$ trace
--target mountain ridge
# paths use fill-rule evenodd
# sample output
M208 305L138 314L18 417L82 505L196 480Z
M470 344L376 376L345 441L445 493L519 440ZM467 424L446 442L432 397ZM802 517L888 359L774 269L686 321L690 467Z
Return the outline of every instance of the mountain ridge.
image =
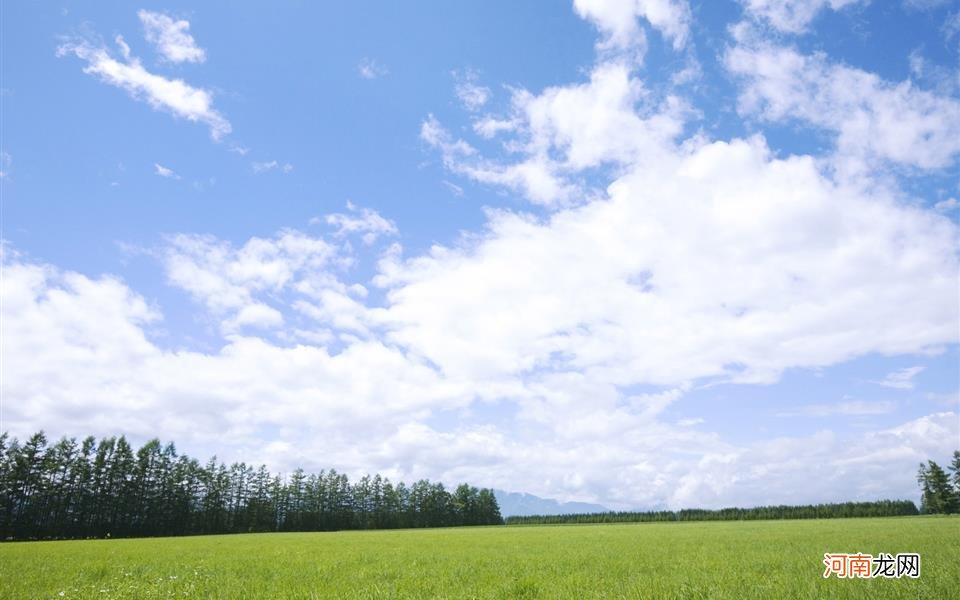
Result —
M580 513L610 512L610 508L597 504L582 502L560 502L554 499L540 497L532 494L521 492L509 492L502 490L494 489L494 493L500 508L501 516L505 518L511 516L552 515Z

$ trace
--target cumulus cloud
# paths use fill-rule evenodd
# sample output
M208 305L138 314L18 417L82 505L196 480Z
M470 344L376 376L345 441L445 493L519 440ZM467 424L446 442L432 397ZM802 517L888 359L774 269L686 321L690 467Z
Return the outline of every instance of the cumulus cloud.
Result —
M589 81L578 85L551 87L536 95L522 89L513 92L511 117L498 120L487 117L474 125L482 137L490 137L500 131L512 131L515 135L510 143L524 159L508 165L479 155L469 142L454 137L432 114L422 123L420 139L440 151L447 168L477 181L499 185L521 192L534 202L543 205L561 205L582 190L576 174L584 169L612 164L625 164L646 159L663 151L682 130L688 107L675 95L654 100L638 79L631 77L629 65L616 61L597 65L591 73Z
M455 138L432 114L421 124L420 139L440 151L445 167L454 172L468 177L479 182L503 186L520 192L536 203L547 205L555 204L569 198L573 190L562 178L547 158L542 156L532 156L522 163L506 165L493 160L478 157L475 148L463 139Z
M507 211L490 211L486 230L405 260L397 250L382 259L376 283L387 290L388 304L377 315L392 342L427 357L448 378L486 382L486 393L509 393L520 406L520 416L540 423L555 435L539 439L538 466L555 459L568 467L550 483L576 495L592 489L609 503L628 497L646 504L690 505L796 501L797 496L774 498L765 490L790 478L818 477L780 454L815 442L840 450L854 441L828 433L739 447L692 429L694 418L667 427L657 416L693 382L773 383L788 368L820 368L866 355L932 352L957 341L958 310L955 301L958 229L950 220L902 201L900 191L869 168L893 161L921 168L940 168L954 161L953 101L906 85L891 85L868 73L788 51L784 89L763 80L779 61L761 54L773 46L740 42L727 58L731 70L762 80L747 82L742 110L772 119L797 118L838 133L839 155L862 160L860 170L836 169L813 156L775 157L762 136L714 142L700 135L678 142L690 109L678 98L651 94L616 55L594 66L589 82L514 93L509 115L482 115L473 125L484 139L507 134L506 157L489 158L430 116L422 123L421 139L439 151L447 168L478 181L510 187L555 210L544 218ZM862 461L875 470L887 458L875 440L907 437L893 453L904 473L931 450L946 455L956 434L956 416L947 412L917 420L910 427L928 427L932 440L893 432L867 435L844 461ZM611 450L598 440L629 436L664 443L655 459L650 448L617 442L624 463L605 463L621 475L616 486L577 464L575 456L605 456ZM850 498L914 492L910 476L884 488L859 477L845 484L832 474L823 488L790 491L815 501L842 487ZM865 416L891 413L894 403L853 401L799 407L791 413L812 416ZM587 194L577 178L581 173L604 166L617 167L605 193ZM673 458L671 443L684 444L703 457L672 472L651 466ZM630 400L623 391L637 385L662 386L672 391ZM551 185L538 188L514 174L534 165ZM771 98L792 106L770 110ZM584 205L568 205L570 197L588 198ZM850 470L839 464L834 470L849 478ZM914 285L934 286L918 295ZM906 316L925 315L908 326Z
M165 60L174 63L186 62L201 63L206 60L205 51L197 45L194 39L189 33L190 23L185 20L175 20L166 14L145 10L141 10L137 13L144 30L144 37L157 51Z
M556 213L544 222L508 212L493 213L487 233L458 248L435 248L430 254L384 268L381 283L393 287L388 315L395 320L394 340L416 347L442 367L453 372L487 370L519 372L560 356L562 364L619 382L672 384L699 377L771 381L788 366L815 367L840 362L868 352L897 353L920 351L956 341L956 225L934 213L899 204L893 196L829 180L810 157L774 158L760 137L747 140L707 143L627 173L612 184L606 199Z
M483 138L490 139L502 132L507 132L515 130L518 126L518 122L508 119L499 119L488 115L475 121L473 125L474 131Z
M592 22L602 33L604 37L598 46L601 51L633 51L639 59L646 50L646 38L643 30L638 23L638 19L644 19L670 41L674 49L682 49L687 43L692 18L689 3L685 0L574 0L574 8L580 16Z
M719 450L705 455L691 472L681 476L668 504L675 506L746 506L758 504L758 497L766 504L793 504L814 503L831 494L831 490L844 490L844 498L853 500L916 496L915 481L903 473L912 474L918 463L932 456L947 456L954 449L959 430L957 413L944 412L921 417L892 428L853 436L840 436L827 429L807 437L783 438L760 442L730 451ZM802 488L796 485L796 481L804 481Z
M272 297L294 286L302 286L314 280L329 281L326 269L336 259L337 253L334 247L321 239L310 237L293 230L281 231L275 238L252 238L238 248L227 242L208 236L179 234L168 239L168 245L160 252L169 283L186 291L221 321L221 327L224 332L234 332L246 327L270 328L283 324L283 315L269 304Z
M956 421L937 415L876 440L845 440L831 434L743 446L695 428L696 419L672 426L662 421L663 410L682 400L690 380L720 376L740 381L769 381L785 366L833 364L864 352L909 353L952 338L956 317L939 285L951 285L949 251L940 245L952 240L950 222L912 208L883 203L870 212L867 198L835 193L807 161L775 161L757 141L709 144L680 159L677 168L618 182L607 199L559 212L544 223L508 213L493 214L488 234L459 248L439 248L408 261L389 254L379 269L388 296L384 307L367 306L362 286L341 284L336 276L337 247L291 230L236 246L207 236L176 236L160 256L172 284L185 290L221 321L227 344L212 352L162 350L149 336L161 314L116 278L93 279L15 257L5 265L4 320L15 327L2 340L5 356L17 357L4 364L3 386L16 432L55 422L73 430L152 436L158 425L189 447L207 448L204 439L233 440L210 451L275 464L377 470L399 478L434 477L628 506L683 506L780 501L780 493L814 501L912 493L913 479L886 472L882 490L873 477L874 466L889 463L883 441L904 465L950 444ZM424 421L431 415L466 409L479 401L514 405L524 435L503 424L466 422L452 429L438 429ZM315 320L299 342L283 346L240 332L257 327L293 329L288 308ZM810 488L807 457L819 462L822 442L838 450L835 468L847 477ZM927 241L898 259L884 250L884 237ZM264 429L279 428L298 454L274 454ZM630 394L624 390L636 383L666 386L660 393ZM337 353L324 347L344 331L354 331ZM674 239L682 223L697 214L690 236ZM346 442L359 431L377 444L361 446ZM911 318L891 330L892 313ZM844 461L862 461L866 470L846 467ZM751 180L753 194L743 194L743 180ZM878 262L862 274L849 270Z
M122 60L115 58L105 46L85 40L68 41L58 48L58 56L73 55L86 62L85 73L98 77L102 82L125 90L134 98L146 102L155 109L164 111L186 120L207 124L213 139L218 140L231 132L231 124L213 106L213 95L210 91L192 86L179 79L171 79L149 72L136 57L130 56L129 49L121 38L117 38Z
M726 53L726 66L743 80L739 111L769 121L801 121L833 133L836 137L838 159L841 167L860 169L864 160L879 159L923 169L942 168L952 163L960 149L960 100L916 88L908 81L897 84L885 81L873 73L831 62L822 54L804 55L793 49L762 42L737 44Z
M162 318L146 301L115 278L93 279L46 265L19 261L4 264L5 283L2 289L5 333L1 341L5 358L2 381L7 421L16 435L40 428L87 433L103 434L123 432L143 440L161 430L181 443L206 448L204 440L223 439L224 450L266 458L256 435L262 428L294 426L291 439L327 439L309 450L341 448L337 463L350 466L357 460L348 453L350 430L364 423L384 437L408 416L447 397L449 392L426 367L377 342L358 342L335 356L318 346L278 346L257 338L235 336L219 350L209 353L163 350L152 341L148 330ZM284 277L261 260L229 263L227 270L244 271L241 280L276 281Z
M227 460L264 461L277 468L335 466L354 475L375 470L406 481L425 476L449 482L461 480L567 498L602 500L614 506L675 507L794 503L914 495L913 466L928 456L948 455L958 434L956 413L946 412L918 418L887 430L844 436L825 430L813 435L736 444L693 427L695 419L671 427L658 418L664 408L682 397L683 389L621 399L579 376L567 375L552 384L519 386L528 391L520 403L550 405L520 435L504 425L465 423L444 430L426 423L427 416L465 410L482 387L443 375L416 354L376 340L354 340L337 353L313 344L278 345L257 337L231 335L222 347L206 352L160 348L151 332L163 319L159 311L115 277L92 278L7 254L2 309L6 329L0 342L5 358L1 381L11 433L22 436L42 427L52 433L112 434L122 430L136 441L148 439L160 430L194 453L215 452ZM283 444L277 444L272 431L281 431ZM357 435L371 442L358 446Z

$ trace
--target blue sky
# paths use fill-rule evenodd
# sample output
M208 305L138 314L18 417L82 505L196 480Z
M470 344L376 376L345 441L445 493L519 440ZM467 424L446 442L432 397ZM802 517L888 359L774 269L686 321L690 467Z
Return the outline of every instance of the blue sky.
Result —
M268 463L276 469L335 467L356 474L377 470L399 480L427 477L623 507L710 506L917 496L913 468L928 457L943 460L960 444L958 417L958 155L960 151L960 14L950 2L579 0L571 3L299 3L219 8L180 4L16 3L3 6L2 144L3 264L3 428L21 436L40 428L55 436L123 433L140 442L156 435L195 455Z

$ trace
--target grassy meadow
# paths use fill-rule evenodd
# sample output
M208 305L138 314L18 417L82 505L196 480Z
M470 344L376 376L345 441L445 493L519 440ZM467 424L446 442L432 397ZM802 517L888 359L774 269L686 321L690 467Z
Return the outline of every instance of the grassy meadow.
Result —
M419 598L424 597L483 598L960 598L960 517L926 517L738 522L687 522L604 525L519 526L320 533L280 533L169 538L0 543L0 598ZM922 558L921 579L823 580L822 554L826 552L920 552Z

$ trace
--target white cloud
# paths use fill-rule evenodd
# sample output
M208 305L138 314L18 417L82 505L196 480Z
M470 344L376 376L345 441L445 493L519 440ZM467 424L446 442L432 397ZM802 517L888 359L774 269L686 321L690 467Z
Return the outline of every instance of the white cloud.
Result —
M397 229L395 224L372 209L357 206L348 200L346 207L351 214L337 213L329 214L322 220L329 225L336 228L335 235L339 237L351 234L362 234L363 243L370 246L380 235L397 235ZM310 222L314 224L320 222L318 218Z
M960 9L947 16L941 29L942 34L945 40L949 42L960 32Z
M682 130L685 107L680 99L669 95L660 102L653 98L638 79L631 77L629 67L618 62L600 64L591 72L589 82L578 85L551 87L536 96L520 92L515 99L530 133L529 147L532 154L560 151L565 159L563 166L576 171L605 163L629 163L642 160L645 154L669 145Z
M699 418L687 418L679 420L677 424L682 427L692 427L704 423L705 419L697 417Z
M712 202L679 187L662 203L663 190L632 182L607 200L559 213L543 224L502 213L494 217L488 235L461 249L439 248L406 264L388 260L381 269L389 289L385 308L367 307L363 286L342 284L334 275L339 255L328 243L290 231L235 246L210 237L176 236L160 255L172 284L187 291L222 321L227 343L214 351L163 350L149 339L161 316L116 278L92 279L5 254L4 319L12 328L4 338L3 388L15 434L42 427L54 431L106 434L120 430L145 440L160 428L186 449L283 467L336 467L354 473L377 471L408 480L425 477L597 500L616 506L708 506L779 501L791 493L797 502L913 494L912 465L950 445L956 437L956 416L933 415L890 431L847 440L830 435L738 445L695 427L698 417L669 425L660 420L665 409L683 398L689 380L714 374L726 364L740 362L727 376L765 381L776 366L832 363L865 351L909 352L926 346L925 336L906 337L906 331L927 330L938 340L933 323L951 323L957 316L937 311L936 277L910 278L911 269L930 272L916 250L901 261L892 256L864 274L863 293L847 288L852 264L838 258L856 248L869 249L868 265L884 235L901 236L897 228L941 223L892 205L861 218L894 230L874 236L853 226L858 210L833 211L851 200L824 192L822 220L790 208L759 246L774 257L756 263L753 241L790 202L758 212L754 203L737 210L716 203L731 194L721 174L752 175L728 157L706 178L702 156L694 153L679 177L697 178ZM431 415L464 410L479 401L515 405L522 434L507 425L466 423L442 430L428 424ZM692 249L700 258L677 255L691 240L649 237L655 229L676 233L687 213L666 210L686 196L709 218L692 223L693 234L720 236ZM796 186L802 179L787 163L753 155L757 199L790 196L769 188L769 178ZM841 226L813 245L824 249L806 256L800 239L784 237L787 222L819 231L833 219ZM283 347L245 333L256 328L289 330L293 343ZM911 318L884 338L882 322L895 305ZM658 393L626 395L624 385L681 382ZM752 157L747 144L706 148ZM829 465L829 486L810 471L812 464ZM733 272L757 287L723 286ZM289 309L316 321L307 330L296 324ZM298 451L281 454L271 443L279 438ZM347 442L361 433L378 443L359 446ZM739 263L732 243L750 238ZM700 265L687 274L665 267L670 264ZM863 297L881 308L861 317ZM640 189L650 209L623 193ZM343 348L335 354L323 347L340 338ZM756 224L737 221L755 214L765 218ZM646 261L664 254L664 269ZM874 287L865 281L888 272ZM878 483L875 470L890 465Z
M480 109L487 103L491 96L490 89L477 83L479 77L476 72L469 70L462 75L454 72L454 76L459 80L455 87L455 92L463 107L470 111L476 111Z
M922 86L942 96L952 96L960 87L960 71L950 66L939 64L925 57L921 46L911 51L908 57L911 79L917 85Z
M835 11L864 2L866 0L741 0L747 13L758 19L764 20L780 31L792 33L802 33L823 9L829 8Z
M910 390L916 387L913 378L924 370L924 366L915 366L904 368L887 374L883 380L873 382L882 386L895 389Z
M465 193L462 187L451 182L444 180L442 183L454 196L459 197L463 197Z
M222 348L208 353L183 350L163 350L151 341L147 331L161 319L158 312L116 278L94 279L41 264L13 261L5 254L2 310L6 333L0 340L5 358L0 383L5 400L5 423L14 435L25 435L35 429L100 435L124 433L142 441L161 431L178 442L178 446L250 460L266 459L262 430L273 428L289 432L288 440L308 442L301 455L288 456L278 465L288 469L292 461L352 467L371 464L369 458L354 456L347 441L362 432L383 439L424 408L434 405L457 406L459 402L429 368L377 342L356 342L334 356L321 347L298 344L282 347L254 337L232 336ZM278 276L260 262L254 269L257 279L275 281ZM255 308L238 318L262 321ZM214 446L205 445L209 439L221 440ZM227 270L242 268L235 262Z
M117 35L115 38L115 42L124 60L128 62L131 60L131 50L129 46L124 39L122 35Z
M952 0L903 0L903 5L908 8L915 10L929 10L949 4Z
M476 150L466 141L454 138L432 114L421 124L420 139L440 152L445 167L454 172L468 177L476 181L504 186L511 189L520 191L534 202L549 205L561 202L570 196L572 189L567 183L563 181L553 165L543 156L532 156L524 162L511 165L505 165L486 159L478 159Z
M671 385L697 378L716 377L739 381L773 381L784 368L827 366L872 352L891 354L927 351L955 341L958 319L956 302L957 225L934 213L898 203L891 192L828 179L810 157L773 158L761 138L696 144L676 153L660 152L652 163L647 156L609 186L609 197L557 212L543 222L521 214L494 212L485 233L465 239L462 247L434 247L429 255L385 262L379 283L390 288L386 319L392 326L391 339L424 354L448 373L482 375L523 373L537 367L568 368L620 386L641 383Z
M288 163L281 163L276 160L270 160L272 161L254 162L250 163L255 174L259 174L277 170L286 173L292 172L294 168L292 164Z
M431 113L421 125L420 138L429 145L441 150L445 159L450 156L453 159L474 155L476 150L463 140L454 140L450 134L440 123Z
M220 320L223 332L235 332L246 326L273 327L283 323L282 313L268 304L279 300L279 294L310 282L320 282L338 287L343 286L327 275L327 269L337 260L337 249L321 239L313 238L296 231L281 231L274 239L252 238L239 248L210 236L178 235L171 237L168 245L161 253L168 280L173 285L186 291Z
M235 316L229 319L224 322L224 329L228 331L237 331L244 327L254 327L264 329L275 328L281 326L284 322L282 313L276 309L261 303L253 302L244 305L236 312Z
M66 42L58 48L58 56L72 54L87 62L84 72L96 76L103 82L126 90L133 98L144 100L155 109L164 111L193 122L200 122L209 126L211 136L215 141L230 133L231 125L213 106L213 96L211 92L190 85L179 79L169 79L146 70L136 57L125 57L122 62L114 58L105 47L96 45L84 40ZM120 47L123 54L129 49L123 43Z
M844 437L826 431L807 437L783 438L739 445L691 428L694 420L676 428L656 421L656 413L677 394L636 398L636 410L598 393L589 407L569 377L550 391L552 407L563 409L550 420L550 410L540 414L557 431L518 436L495 425L461 425L442 431L424 422L431 413L462 410L472 402L474 388L443 377L413 355L375 341L354 341L337 354L313 345L278 346L254 337L232 336L221 349L208 352L160 349L146 333L162 316L116 278L95 279L6 256L2 309L4 319L2 388L10 432L22 436L42 427L50 433L109 435L121 431L140 442L161 432L191 454L216 453L226 460L265 461L277 469L335 467L353 474L376 471L407 481L422 477L526 490L536 493L603 501L613 506L723 506L916 496L913 468L918 461L952 452L958 433L956 412L930 415L881 431ZM373 442L361 445L349 442L360 435ZM655 407L644 417L641 407Z
M509 119L485 116L476 123L510 123L506 159L492 160L452 134L431 115L422 124L421 139L439 151L447 168L470 178L519 190L534 202L559 210L544 220L502 211L492 211L486 231L404 262L396 253L384 259L377 282L388 288L389 305L381 315L393 341L425 355L447 374L475 378L524 377L542 368L576 371L606 385L677 385L705 377L770 383L786 368L827 366L869 353L925 352L956 341L957 225L930 212L900 203L900 193L857 170L857 178L828 168L810 156L774 159L763 137L714 143L699 135L678 144L688 109L679 98L653 96L618 57L598 62L587 83L551 87L538 94L515 90ZM745 93L744 109L762 105L768 118L800 117L839 130L841 151L934 167L951 160L960 136L950 136L953 101L904 86L890 86L875 76L781 49L740 46L728 53L729 66L756 79ZM584 170L616 165L607 193L586 191L577 178ZM848 130L844 120L859 109L867 131ZM904 315L920 316L922 322L906 326ZM496 129L478 125L478 132L494 134ZM903 308L902 302L919 302L915 310ZM937 287L917 293L914 285Z
M154 163L155 174L165 178L176 179L180 179L179 175L171 169L159 164L160 163Z
M206 60L205 51L198 46L189 32L190 24L187 20L175 20L165 14L145 10L141 10L137 13L144 30L145 39L152 44L160 55L169 62L176 63L184 62L201 63Z
M364 58L357 67L358 74L363 78L369 80L376 79L388 74L387 68L373 60L372 59Z
M960 150L960 101L916 88L908 81L896 84L885 81L874 74L842 65L831 64L823 55L803 55L792 49L761 43L739 44L729 50L725 59L728 68L743 79L743 87L740 98L740 112L771 121L798 120L835 133L837 141L837 160L841 168L862 169L865 161L880 159L923 169L943 168L951 164Z
M10 154L5 151L0 151L0 179L4 179L8 177L10 173L10 169L12 164L12 158Z
M942 393L928 392L923 395L925 399L937 405L949 410L960 411L960 390L955 390L957 391Z
M486 139L491 139L501 132L512 131L516 129L518 125L515 121L507 119L499 119L487 116L474 122L473 127L475 132L482 137Z
M918 463L934 456L947 457L953 450L960 431L957 413L943 412L918 418L893 428L844 438L826 430L805 438L783 438L761 442L728 451L720 450L705 455L691 471L680 478L668 504L677 507L815 503L834 496L839 489L846 500L861 500L885 498L916 498L916 482L912 476Z
M960 206L960 202L955 197L951 197L944 200L938 202L934 205L934 209L942 213L947 213L951 212L955 210Z
M581 17L590 20L605 36L598 46L601 51L631 51L640 59L646 50L646 40L644 32L637 22L639 18L645 19L671 43L674 49L680 50L686 45L692 18L688 2L684 0L574 0L574 9Z
M466 141L454 138L431 114L421 125L421 139L441 152L445 166L453 171L481 182L502 185L521 192L536 204L560 205L571 199L582 187L576 177L578 171L607 164L626 164L655 156L672 146L673 140L682 130L687 106L675 96L654 100L638 79L631 77L629 65L617 61L598 65L591 73L589 82L577 85L550 87L537 96L524 90L516 90L512 96L513 112L509 120L485 118L474 125L483 137L491 137L499 131L512 131L517 135L510 143L525 158L513 164L505 164L477 156L476 150Z

